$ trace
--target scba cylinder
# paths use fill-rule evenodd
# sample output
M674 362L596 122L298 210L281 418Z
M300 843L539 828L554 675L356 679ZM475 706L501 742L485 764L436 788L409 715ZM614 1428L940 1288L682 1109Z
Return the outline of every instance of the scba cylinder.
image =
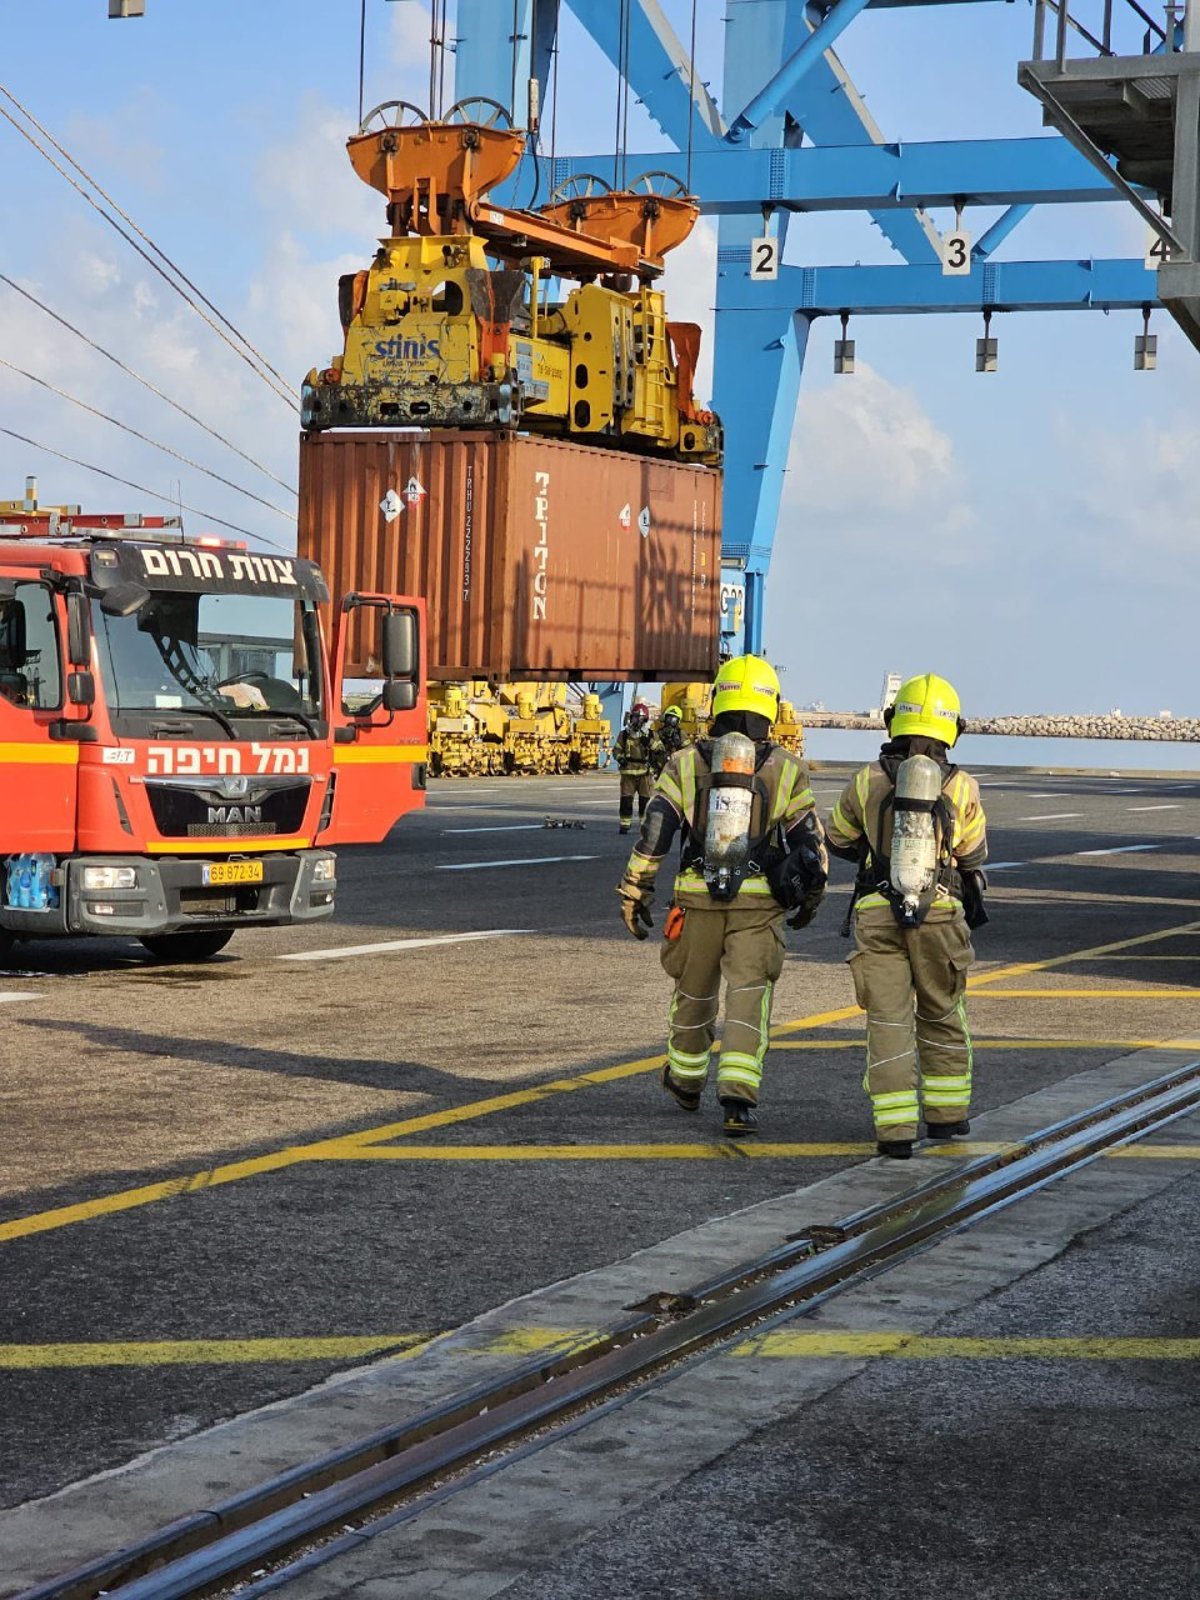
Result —
M912 755L900 764L896 776L891 861L891 880L898 917L903 926L917 926L927 913L936 885L938 870L938 843L934 812L941 794L943 774L939 764L925 755Z
M731 900L737 895L749 864L755 759L755 745L745 734L730 732L715 740L712 753L712 788L709 795L704 850L704 876L709 893L717 900Z

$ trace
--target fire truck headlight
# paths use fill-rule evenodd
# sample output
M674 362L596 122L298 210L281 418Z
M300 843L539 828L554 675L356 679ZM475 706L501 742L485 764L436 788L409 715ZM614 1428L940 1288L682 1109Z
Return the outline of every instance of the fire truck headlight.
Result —
M335 856L327 855L316 859L313 864L312 878L314 882L326 882L333 881L335 877Z
M82 874L82 886L85 891L132 889L137 886L137 870L131 866L84 866Z

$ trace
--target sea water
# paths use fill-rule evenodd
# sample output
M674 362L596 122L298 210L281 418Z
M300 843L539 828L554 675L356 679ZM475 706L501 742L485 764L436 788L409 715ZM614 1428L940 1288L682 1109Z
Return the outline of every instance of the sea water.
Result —
M1039 738L965 734L955 746L951 756L970 770L989 767L1036 768L1057 772L1085 769L1103 774L1128 771L1164 771L1200 774L1200 745L1192 742ZM871 731L818 728L805 728L805 755L813 761L851 763L870 761L876 756L885 735Z

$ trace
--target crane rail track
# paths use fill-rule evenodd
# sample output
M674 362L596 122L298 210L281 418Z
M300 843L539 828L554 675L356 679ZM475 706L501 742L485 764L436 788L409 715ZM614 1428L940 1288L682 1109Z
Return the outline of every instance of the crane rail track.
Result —
M436 1407L288 1471L15 1597L33 1600L197 1600L304 1550L297 1561L238 1591L247 1600L269 1593L363 1538L357 1527L394 1525L523 1455L554 1441L635 1395L667 1369L753 1331L762 1331L894 1266L967 1226L1091 1162L1113 1148L1159 1130L1200 1107L1199 1060L1038 1131L998 1152L969 1161L952 1172L829 1226L813 1226L770 1251L681 1295L665 1295L626 1309L631 1315L594 1339L562 1354L518 1365L502 1378L461 1392Z

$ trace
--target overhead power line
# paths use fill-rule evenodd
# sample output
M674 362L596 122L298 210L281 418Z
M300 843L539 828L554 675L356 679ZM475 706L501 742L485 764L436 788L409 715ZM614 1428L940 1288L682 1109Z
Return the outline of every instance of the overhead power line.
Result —
M258 377L289 406L299 410L298 397L287 381L272 367L243 334L203 295L183 272L44 128L9 90L0 83L0 92L31 124L153 251L160 259L156 260L104 206L58 162L39 140L8 111L0 105L0 114L76 191L145 262ZM232 339L226 327L237 337Z
M30 438L6 427L0 426L0 433L37 450L41 451L82 469L134 489L161 503L191 512L203 519L292 555L291 550L275 541L173 497L166 495Z
M158 398L185 417L283 489L294 496L297 492L293 486L278 478L241 448L209 425L191 411L170 397L118 357L89 337L12 278L0 272L0 281L22 296L58 324L66 329Z
M153 438L34 374L0 357L0 365L47 390L57 396L135 437L286 519L291 519L293 514L182 454L171 447Z

